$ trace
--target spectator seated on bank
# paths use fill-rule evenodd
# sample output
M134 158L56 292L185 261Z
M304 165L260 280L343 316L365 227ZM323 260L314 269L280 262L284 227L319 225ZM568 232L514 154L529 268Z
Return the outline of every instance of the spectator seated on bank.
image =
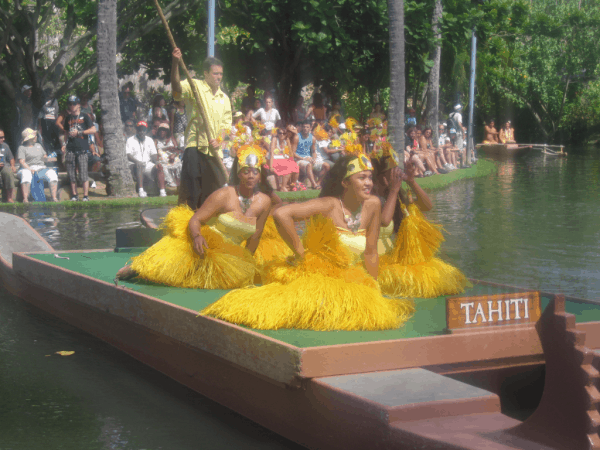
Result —
M6 201L9 203L14 203L15 174L16 170L15 161L11 150L6 142L6 136L4 130L0 128L0 175L2 183L2 188L5 193Z
M122 86L122 90L119 94L119 98L121 118L124 123L129 120L136 121L136 112L139 102L133 97L132 93L134 87L132 82L128 82Z
M158 106L161 110L162 116L166 118L168 117L168 112L166 108L166 101L164 97L160 94L156 94L152 102L150 109L148 110L147 119L148 122L152 122L155 115L154 109Z
M180 156L181 153L176 145L175 141L170 134L170 130L168 124L161 124L158 129L157 136L154 141L158 154L158 159L163 169L166 185L170 187L175 187L179 185L181 175L182 163Z
M157 132L160 125L166 124L170 129L168 118L163 114L163 110L159 107L155 107L153 110L152 120L151 124L152 130L152 136L154 139L157 135Z
M46 167L45 162L47 155L42 145L36 142L37 134L34 130L27 128L22 132L23 144L18 148L17 157L20 167L16 175L19 180L23 196L23 203L28 203L33 174L36 173L41 180L46 181L49 185L52 197L52 201L57 202L57 187L58 177L56 171L50 168Z
M147 122L139 121L136 126L136 134L128 138L126 144L126 153L127 157L130 162L130 168L138 186L138 195L143 198L147 196L144 186L145 182L158 186L160 197L166 197L164 172L162 167L158 160L158 153L155 145L153 139L146 135L148 128Z

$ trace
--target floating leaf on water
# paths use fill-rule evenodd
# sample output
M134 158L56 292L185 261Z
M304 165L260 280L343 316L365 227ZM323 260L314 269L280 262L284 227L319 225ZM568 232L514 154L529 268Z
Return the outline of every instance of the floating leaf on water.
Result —
M62 356L69 356L75 353L74 351L58 351L54 353L61 355Z

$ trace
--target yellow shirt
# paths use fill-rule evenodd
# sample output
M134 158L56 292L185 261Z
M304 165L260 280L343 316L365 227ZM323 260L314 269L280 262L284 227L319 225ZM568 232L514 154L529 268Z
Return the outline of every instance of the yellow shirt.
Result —
M207 109L207 113L211 134L213 139L217 138L221 130L230 130L232 123L232 115L229 97L219 88L213 96L211 87L203 80L194 80L199 95ZM186 80L181 82L181 86L182 90L181 94L174 92L174 99L177 101L183 100L185 104L188 123L185 134L186 136L186 147L198 147L199 151L207 154L209 145L204 122L200 114L189 82Z

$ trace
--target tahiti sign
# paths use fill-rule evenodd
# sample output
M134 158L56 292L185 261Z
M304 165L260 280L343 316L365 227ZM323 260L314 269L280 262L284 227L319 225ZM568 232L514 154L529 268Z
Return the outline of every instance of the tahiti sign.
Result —
M517 325L537 322L541 315L540 292L525 292L523 293L509 293L485 296L467 297L452 297L446 299L446 309L447 329L452 330L463 330L467 328L506 325Z

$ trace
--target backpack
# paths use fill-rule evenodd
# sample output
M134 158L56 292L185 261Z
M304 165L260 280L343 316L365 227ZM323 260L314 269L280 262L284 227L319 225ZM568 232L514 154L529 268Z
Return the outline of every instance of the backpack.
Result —
M459 124L454 118L454 114L456 113L451 113L447 121L447 132L449 133L450 128L454 128L456 131L457 135L461 135L462 133L462 126L461 128Z

